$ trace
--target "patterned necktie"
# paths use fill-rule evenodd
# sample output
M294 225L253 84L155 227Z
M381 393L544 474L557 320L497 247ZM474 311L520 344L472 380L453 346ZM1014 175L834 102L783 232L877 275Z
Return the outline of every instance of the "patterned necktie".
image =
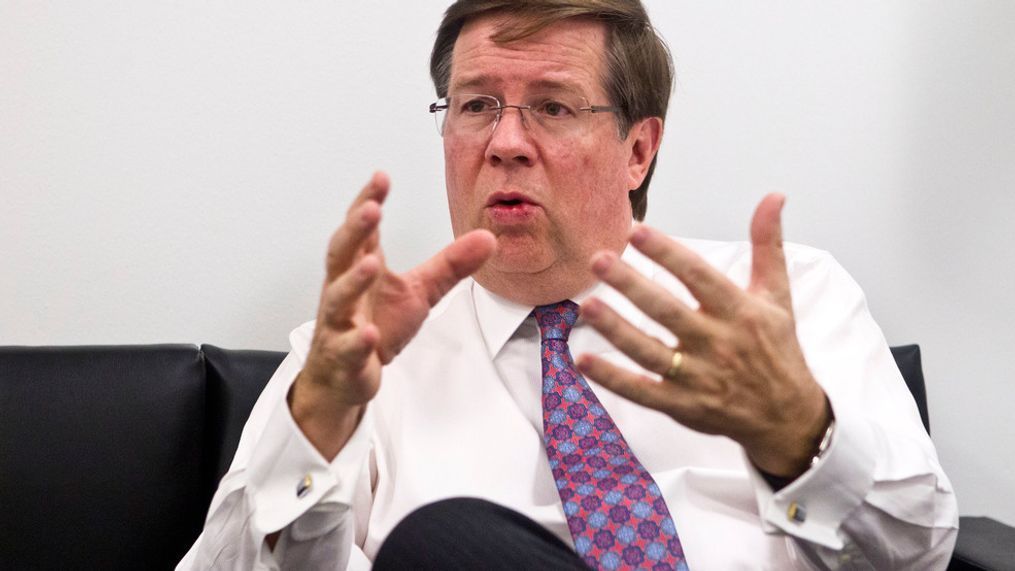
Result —
M591 568L608 570L641 568L687 570L681 545L672 519L658 487L638 460L585 380L576 369L567 344L569 334L578 316L578 306L570 300L550 305L535 307L534 313L541 333L542 389L544 443L568 525L578 553Z

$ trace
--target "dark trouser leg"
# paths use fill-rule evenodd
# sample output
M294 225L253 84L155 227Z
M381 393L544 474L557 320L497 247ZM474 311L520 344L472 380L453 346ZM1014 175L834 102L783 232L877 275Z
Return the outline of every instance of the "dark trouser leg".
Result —
M427 505L413 512L397 525L382 544L374 563L374 570L403 569L482 569L486 570L555 569L587 570L588 568L571 548L538 524L520 513L487 501L473 498L454 498Z

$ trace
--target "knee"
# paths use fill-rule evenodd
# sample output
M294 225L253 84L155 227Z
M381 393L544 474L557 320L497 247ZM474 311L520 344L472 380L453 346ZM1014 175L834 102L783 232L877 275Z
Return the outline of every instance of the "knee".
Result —
M433 569L466 568L512 571L519 569L570 569L587 571L585 564L569 546L533 520L506 507L482 499L461 497L443 500L426 505L412 512L395 527L381 546L374 563L374 569Z
M412 512L396 525L385 541L399 541L405 536L416 538L427 536L430 543L439 542L442 536L461 539L463 533L480 531L472 524L491 515L504 516L509 510L492 502L477 498L457 497L437 501L423 506Z
M483 522L489 519L491 514L506 509L491 502L475 498L460 498L442 500L425 505L412 512L396 525L384 541L374 560L374 569L442 569L462 565L461 557L467 557L474 550L484 526Z

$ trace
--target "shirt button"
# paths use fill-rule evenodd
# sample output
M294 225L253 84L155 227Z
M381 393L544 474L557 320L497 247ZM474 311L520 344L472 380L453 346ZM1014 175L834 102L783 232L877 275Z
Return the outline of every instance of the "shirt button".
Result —
M297 498L302 498L308 494L312 487L313 483L311 475L307 473L303 478L298 484L296 490L296 494Z
M806 519L806 509L795 501L791 502L787 510L787 516L789 520L799 523L803 523Z

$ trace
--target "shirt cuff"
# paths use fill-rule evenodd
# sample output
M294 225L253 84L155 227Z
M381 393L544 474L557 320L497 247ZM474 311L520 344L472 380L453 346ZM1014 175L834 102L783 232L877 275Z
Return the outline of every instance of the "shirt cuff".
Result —
M370 429L372 414L369 405L349 440L330 464L322 456L301 431L293 418L285 397L289 392L287 388L274 406L260 439L254 447L247 469L246 493L253 507L252 526L264 534L274 533L286 527L316 506L330 503L327 509L315 510L315 516L300 524L300 535L305 537L318 535L337 525L338 517L351 507L354 491L371 447Z
M838 532L841 524L852 511L863 502L874 483L873 475L876 459L873 455L877 444L870 427L863 421L863 417L847 407L837 407L832 403L836 425L830 445L817 463L787 486L774 492L758 469L748 460L749 471L754 482L763 529L769 533L782 532L825 547L838 550L845 546Z

